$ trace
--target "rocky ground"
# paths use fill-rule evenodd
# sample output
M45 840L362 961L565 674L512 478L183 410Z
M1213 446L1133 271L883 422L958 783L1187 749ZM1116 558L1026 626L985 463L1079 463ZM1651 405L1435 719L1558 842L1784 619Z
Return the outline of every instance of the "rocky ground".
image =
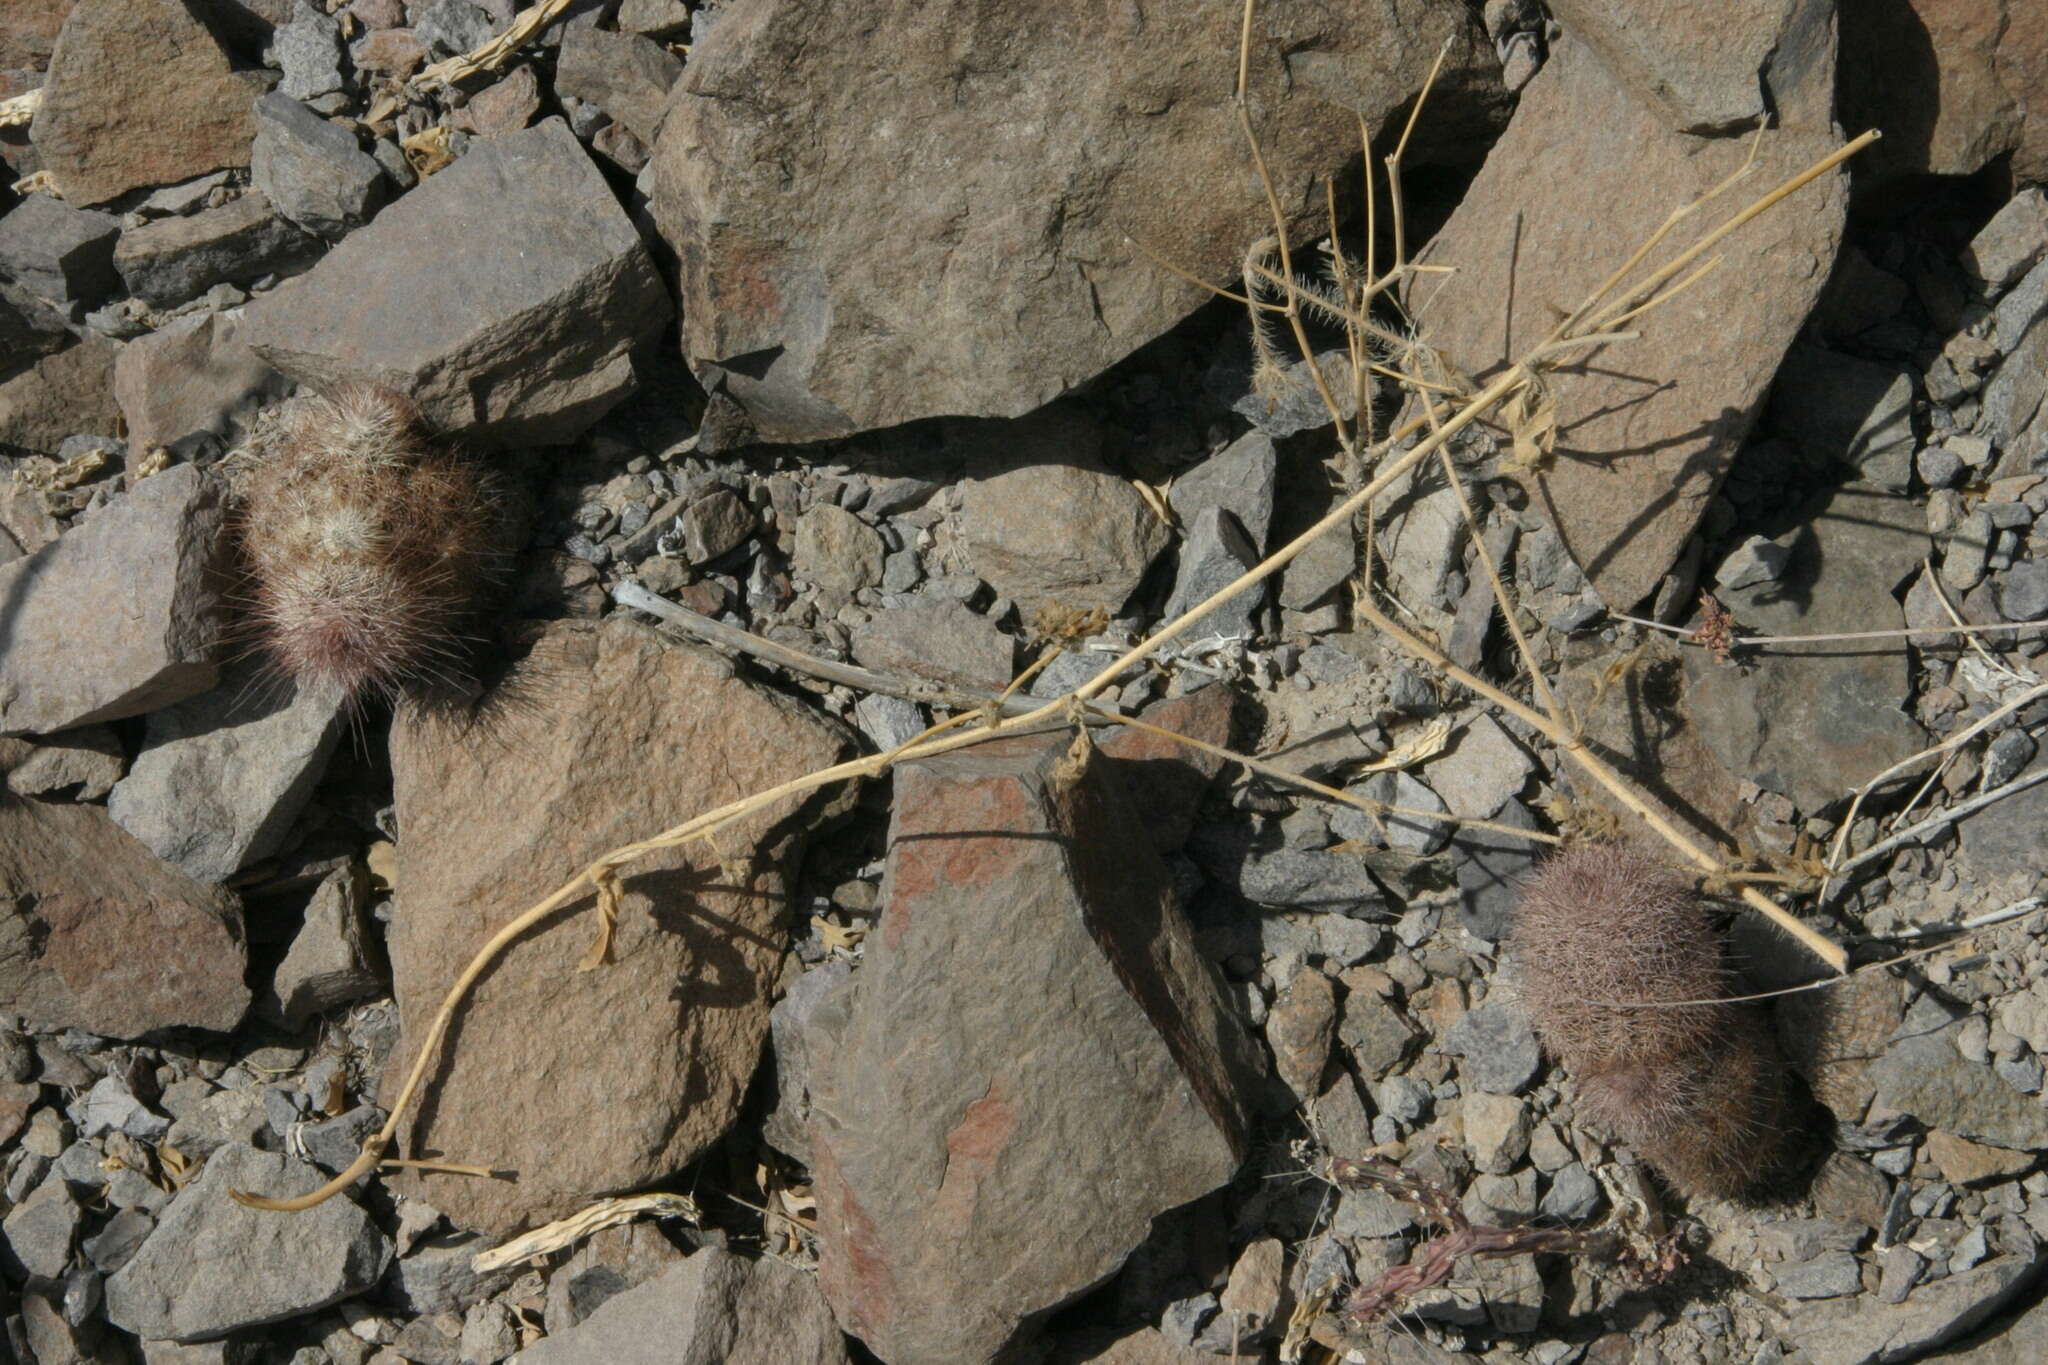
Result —
M1778 1362L2035 1361L2048 1354L2048 918L2048 700L2048 443L2048 12L2026 0L1893 3L1399 0L1375 20L1268 0L1252 30L1250 115L1301 247L1326 233L1324 177L1357 189L1358 119L1386 153L1440 50L1445 64L1404 159L1410 238L1457 275L1420 277L1399 324L1465 376L1519 354L1678 206L1755 158L1730 210L1868 126L1886 139L1723 245L1721 264L1596 364L1554 374L1555 450L1536 460L1491 426L1456 443L1471 517L1439 476L1407 478L1375 506L1372 557L1342 528L1186 632L1099 699L1114 712L1266 761L1265 775L1137 728L1013 737L791 799L627 868L608 962L585 971L594 915L550 919L484 973L400 1129L404 1153L498 1172L388 1171L302 1214L234 1202L312 1190L382 1124L448 986L495 929L606 851L856 755L889 751L1048 659L1023 691L1051 700L1305 530L1361 479L1303 365L1260 393L1246 320L1141 252L1226 281L1270 224L1230 99L1237 7L743 0L0 0L0 771L0 1118L5 1345L19 1361L540 1362L1186 1365L1206 1361ZM1571 1077L1543 1055L1505 946L1519 886L1553 838L1629 837L1638 827L1543 732L1364 622L1364 590L1478 680L1533 696L1484 569L1484 550L1579 738L1872 969L1770 1002L1777 1043L1805 1089L1798 1170L1749 1202L1681 1198L1576 1111ZM280 678L253 636L230 472L288 399L358 381L396 390L488 467L510 530L487 616L453 681L389 705ZM1815 982L1817 963L1729 899L1728 952L1747 991ZM596 1218L505 1265L478 1255L617 1194L685 1195ZM1559 1249L1528 1230L1610 1231L1654 1264ZM1409 813L1385 819L1304 793L1290 773ZM1451 1257L1460 1228L1513 1230L1498 1257ZM1339 1311L1374 1282L1409 1286L1370 1323ZM1399 1162L1397 1180L1333 1181L1332 1158ZM1351 393L1340 331L1314 331L1322 372ZM1390 382L1365 394L1382 432L1402 407ZM759 644L709 649L703 618ZM629 610L636 589L695 615Z

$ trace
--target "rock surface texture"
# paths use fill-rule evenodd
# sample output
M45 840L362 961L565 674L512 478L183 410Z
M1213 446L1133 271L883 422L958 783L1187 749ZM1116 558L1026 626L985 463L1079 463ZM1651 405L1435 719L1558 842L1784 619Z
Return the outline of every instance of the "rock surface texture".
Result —
M685 353L694 369L738 403L763 437L808 440L940 414L1017 416L1054 398L1155 336L1200 299L1188 283L1148 264L1129 238L1202 277L1232 278L1250 242L1271 229L1264 202L1240 157L1229 72L1240 20L1236 10L1171 7L1124 11L1108 22L1089 5L952 3L893 7L886 18L820 0L748 0L725 7L676 87L653 158L657 220L681 258ZM1376 129L1414 93L1447 38L1450 102L1486 102L1489 86L1464 6L1436 0L1396 0L1366 25L1315 6L1284 1L1260 7L1252 50L1252 109L1285 205L1320 222L1323 201L1307 185L1358 155L1357 115ZM891 33L885 56L863 37L878 22ZM885 239L859 226L885 219L894 225Z
M1642 338L1599 350L1586 365L1553 376L1559 431L1555 455L1531 482L1569 552L1609 606L1624 611L1651 591L1689 537L1753 419L1782 357L1826 281L1842 232L1847 192L1839 175L1809 189L1798 213L1770 216L1741 235L1745 269L1715 272L1632 325ZM1423 315L1423 339L1480 382L1542 340L1557 322L1552 308L1572 310L1674 209L1691 201L1743 165L1751 146L1740 137L1704 138L1673 130L1666 106L1645 102L1593 44L1567 37L1525 91L1516 116L1431 250L1430 261L1458 268ZM1767 186L1806 167L1836 145L1827 117L1833 67L1832 33L1824 23L1781 59L1785 80L1770 89L1782 126L1758 150L1755 183ZM1671 237L1681 247L1720 219L1709 208Z
M894 1365L971 1365L996 1359L1032 1320L1103 1281L1144 1236L1152 1218L1227 1181L1245 1152L1246 1122L1239 1097L1249 1046L1170 896L1165 867L1140 846L1110 850L1098 833L1131 827L1132 815L1118 781L1090 751L1069 755L1067 736L1053 734L900 769L882 918L857 982L822 1005L813 1023L813 1145L820 1213L821 1281L843 1325ZM1005 908L1000 926L986 917L995 887ZM1072 1199L1046 1199L1053 1187L1087 1193ZM997 981L1033 983L1023 992L996 988Z
M806 832L840 796L802 806L782 805L742 824L721 847L754 850L750 863L724 870L698 852L658 852L624 870L624 901L610 965L578 973L593 928L587 917L514 944L457 1015L422 1108L407 1126L412 1147L519 1171L517 1184L428 1175L403 1182L464 1227L502 1234L567 1214L602 1193L641 1186L681 1168L731 1124L766 1037L786 918L788 867ZM612 847L836 761L844 740L787 699L740 682L719 659L618 621L595 629L565 622L550 629L480 714L463 724L405 716L393 733L398 820L411 833L400 845L390 949L406 1039L417 1038L459 970L505 918ZM503 1102L523 1094L514 1123Z
M569 439L622 399L635 385L631 352L664 324L671 309L638 234L565 124L551 120L531 129L489 140L346 239L312 271L250 308L241 338L270 364L302 383L327 388L346 382L375 383L407 395L437 430L484 444L541 444Z

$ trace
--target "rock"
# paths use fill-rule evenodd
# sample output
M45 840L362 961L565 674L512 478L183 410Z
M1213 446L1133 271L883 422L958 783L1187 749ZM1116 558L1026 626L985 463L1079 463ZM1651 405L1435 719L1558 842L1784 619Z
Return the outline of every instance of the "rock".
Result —
M1220 1298L1220 1306L1225 1314L1233 1315L1248 1336L1255 1336L1284 1325L1283 1310L1287 1305L1284 1275L1285 1249L1279 1238L1268 1237L1258 1239L1245 1248L1232 1268L1228 1282Z
M2036 621L2048 616L2048 561L2028 560L2013 565L1998 576L1996 584L2000 613L2010 622Z
M245 665L229 673L215 689L150 714L141 747L126 777L114 788L107 805L109 816L158 855L200 882L219 882L279 849L322 774L339 734L344 701L340 695L298 689L288 680L265 676L260 667Z
M75 0L0 0L0 52L0 69L18 68L40 72L45 70L63 22Z
M300 0L291 22L280 24L274 30L272 44L273 56L282 71L282 80L274 97L297 102L342 90L341 58L342 48L339 25L325 14ZM259 140L261 136L261 113L259 109Z
M83 205L103 203L138 187L175 183L218 168L247 166L254 129L250 108L257 90L231 70L228 55L184 0L78 0L52 52L42 102L30 130L35 149L66 202Z
M2048 59L2048 16L2024 0L1905 0L1901 3L1860 8L1852 22L1842 24L1841 116L1845 129L1882 128L1887 135L1861 173L1969 175L2004 156L2011 184L2026 185L2048 180L2048 132L2037 97L2039 73Z
M1357 853L1284 848L1262 849L1233 831L1197 831L1188 850L1208 874L1256 904L1369 917L1387 911L1387 898Z
M763 1124L764 1134L771 1144L808 1165L812 1164L808 1128L811 1111L811 1064L808 1030L811 1019L827 996L852 974L852 963L830 959L798 977L771 1012L771 1033L779 1102Z
M1852 465L1863 480L1903 494L1909 486L1915 445L1911 416L1914 394L1913 377L1905 371L1801 344L1790 349L1772 387L1774 426L1803 446L1810 458Z
M1561 434L1554 460L1535 477L1537 501L1605 603L1621 611L1650 593L1684 546L1742 441L1789 344L1819 296L1840 239L1846 206L1845 178L1838 172L1803 190L1797 206L1765 217L1729 241L1730 262L1630 326L1642 335L1589 365L1551 376ZM1672 130L1669 111L1645 103L1602 65L1589 45L1566 36L1523 92L1515 117L1433 246L1431 260L1458 267L1422 319L1423 339L1481 381L1540 340L1554 324L1549 311L1518 309L1504 326L1501 300L1541 298L1571 309L1677 209L1744 164L1752 146L1743 138L1700 139ZM1837 145L1830 124L1832 61L1805 41L1832 42L1825 22L1772 62L1790 83L1770 86L1777 130L1756 156L1756 184L1771 185L1805 168ZM1725 216L1710 211L1666 241L1674 251ZM1675 21L1659 18L1642 39L1661 37ZM1672 55L1701 71L1695 45ZM1657 6L1658 13L1695 15L1685 6Z
M2011 1177L2028 1171L2034 1164L2034 1154L1974 1142L1937 1130L1927 1134L1926 1145L1927 1154L1948 1182L1959 1185Z
M319 1184L319 1174L282 1156L237 1144L224 1147L209 1158L199 1176L170 1202L155 1232L105 1286L107 1315L117 1326L150 1340L197 1341L310 1313L371 1287L391 1257L391 1243L346 1195L291 1216L244 1207L227 1197L232 1188L276 1197L303 1194Z
M1258 552L1232 513L1217 505L1199 510L1187 527L1181 546L1179 569L1174 588L1162 612L1163 620L1174 620L1228 586L1258 562ZM1254 635L1253 619L1265 599L1265 584L1256 584L1232 597L1180 631L1177 638L1187 644L1216 635L1244 639Z
M1658 111L1667 127L1683 133L1744 132L1769 111L1768 94L1807 85L1811 64L1824 63L1826 85L1832 85L1831 8L1814 0L1735 0L1703 12L1683 3L1627 3L1623 0L1560 0L1551 9L1569 34L1593 48L1639 100Z
M1928 995L1916 1003L1886 1051L1873 1067L1877 1104L1892 1111L1911 1114L1932 1129L2010 1149L2038 1149L2048 1144L2048 1108L2007 1086L1987 1064L1966 1062L1957 1052L1950 1036L1957 1022L1940 1002Z
M685 357L709 388L734 400L765 440L805 441L942 414L1018 417L1069 391L1166 329L1205 299L1194 286L1144 260L1132 240L1204 279L1236 276L1249 243L1271 230L1263 197L1246 186L1227 55L1236 51L1239 16L1209 9L1133 12L1106 26L1088 5L951 3L925 7L890 30L891 82L875 81L868 18L824 0L751 0L724 9L677 84L652 164L657 222L681 256ZM1450 142L1499 97L1492 50L1459 4L1405 0L1385 25L1362 26L1292 2L1262 7L1251 42L1251 115L1298 234L1322 232L1323 201L1307 187L1357 156L1360 116L1373 131L1407 105L1442 43L1452 38L1439 105L1430 132ZM742 170L761 164L786 168L774 183ZM860 224L893 223L885 239Z
M155 1227L155 1220L142 1210L130 1208L115 1213L98 1232L81 1242L81 1249L93 1266L105 1274L112 1274L128 1261Z
M851 1365L844 1341L812 1275L772 1257L749 1260L717 1247L706 1247L651 1282L615 1295L568 1332L550 1335L513 1357L518 1365L790 1365Z
M407 79L427 60L428 51L413 29L393 28L369 32L351 47L351 59L360 70L374 72L395 80Z
M612 964L585 974L573 969L590 944L587 921L513 944L456 1016L456 1032L434 1071L431 1107L408 1117L404 1141L521 1172L517 1184L418 1174L398 1182L463 1226L500 1235L577 1210L599 1194L643 1186L677 1171L727 1130L758 1063L783 949L788 871L808 830L852 798L844 787L767 811L718 835L725 856L750 859L745 890L714 889L702 850L657 852L627 868ZM496 707L489 696L474 719L400 716L392 735L399 842L389 949L404 1038L416 1038L457 973L513 909L568 878L597 854L687 817L833 764L847 750L844 736L801 704L739 680L724 660L615 618L600 626L552 622L499 694L520 704ZM405 1046L394 1052L385 1083L394 1090L412 1058ZM690 753L689 764L648 767L649 752ZM546 1000L548 1029L530 1027L536 1002ZM499 794L486 808L474 799L483 790Z
M1784 574L1791 560L1792 548L1758 536L1750 536L1734 549L1722 562L1715 575L1715 585L1727 592L1777 582Z
M1148 834L1153 847L1163 855L1178 854L1186 844L1205 793L1226 762L1220 757L1135 728L1120 727L1100 738L1098 750L1124 778L1124 787L1138 815L1137 827ZM1241 707L1238 694L1228 686L1215 685L1146 706L1137 717L1148 725L1218 747L1230 747Z
M246 285L308 259L317 248L313 239L275 213L263 194L251 191L223 205L190 216L158 219L123 232L113 260L132 294L157 307L169 307L193 298L219 283Z
M272 92L255 101L256 132L251 155L251 182L283 216L304 229L331 239L367 222L383 197L385 178L377 160L360 149L353 135L282 93Z
M0 1264L17 1280L33 1276L55 1278L62 1275L69 1262L84 1213L63 1179L48 1178L8 1214L0 1228L0 1237L4 1237L4 1248L0 1248Z
M1708 749L1727 772L1789 797L1802 811L1817 812L1925 743L1924 731L1902 709L1910 694L1907 660L1897 650L1862 653L1788 652L1758 655L1739 668L1725 667L1704 651L1687 651L1688 706ZM1917 503L1851 483L1803 508L1788 509L1761 529L1775 535L1796 529L1793 558L1780 582L1724 592L1723 600L1741 625L1755 632L1777 635L1873 630L1906 625L1894 593L1927 553L1924 515Z
M129 495L28 557L0 566L0 599L10 603L9 630L0 645L0 734L46 733L147 712L203 692L217 681L222 584L217 563L224 516L218 484L188 465L142 480Z
M1527 1016L1519 1007L1490 1000L1464 1014L1444 1035L1439 1044L1443 1051L1461 1058L1460 1077L1482 1091L1497 1095L1517 1095L1531 1083L1541 1064L1541 1050Z
M492 37L494 25L491 16L467 0L432 0L431 4L418 4L415 27L418 38L438 56L444 57L467 53L480 47Z
M1065 734L996 742L897 769L883 913L856 978L822 1007L812 1026L814 1175L819 1202L820 1282L841 1323L895 1365L987 1363L1044 1313L1102 1282L1147 1235L1152 1219L1227 1182L1243 1157L1247 1132L1243 1100L1259 1070L1220 983L1196 954L1192 933L1174 905L1169 870L1142 842L1110 837L1134 818L1115 775L1089 750L1069 758ZM988 933L988 898L997 888L1007 910L1004 932Z
M1555 1218L1568 1223L1580 1223L1592 1218L1598 1210L1603 1196L1598 1182L1580 1161L1571 1161L1552 1174L1550 1187L1539 1204L1539 1213L1547 1218Z
M684 1252L673 1245L655 1224L641 1222L603 1230L575 1248L548 1280L544 1320L549 1336L559 1336L580 1323L613 1297L654 1279L686 1258Z
M731 490L721 488L691 502L678 514L677 523L683 542L684 556L693 564L702 564L718 558L742 544L756 529L756 518L743 500Z
M519 1272L509 1267L480 1273L473 1265L474 1258L487 1248L488 1240L466 1232L430 1232L405 1249L403 1254L392 1262L378 1290L378 1298L403 1313L426 1316L448 1313L460 1313L505 1287Z
M520 131L529 126L541 103L539 84L531 65L520 65L493 84L478 92L455 117L456 126L485 137L496 137Z
M685 0L622 0L615 20L621 31L666 37L690 28L691 16Z
M270 364L302 383L325 389L347 381L375 382L399 390L419 404L430 426L486 445L566 443L634 387L630 352L665 323L670 305L637 233L565 123L549 119L534 128L486 140L343 240L317 267L248 307L242 339Z
M2033 1282L2039 1261L2035 1256L2012 1255L1914 1288L1902 1303L1873 1303L1861 1296L1826 1300L1803 1307L1791 1316L1788 1337L1815 1365L1892 1365L1914 1359L1966 1333L1994 1315Z
M667 111L668 92L683 72L683 62L656 41L630 32L606 32L591 25L571 28L564 34L558 56L555 86L557 93L595 104L646 145L654 144Z
M1519 792L1536 766L1529 755L1490 715L1480 713L1458 732L1450 749L1429 763L1425 770L1431 789L1453 814L1479 818L1491 817Z
M239 1090L221 1090L205 1096L185 1114L177 1118L166 1135L166 1141L188 1156L203 1159L224 1146L232 1144L254 1145L258 1140L271 1141L260 1086L249 1085Z
M127 761L123 745L108 726L86 726L30 743L20 740L0 740L0 769L4 769L7 789L20 796L45 797L63 793L80 802L101 800L126 771Z
M829 503L812 507L797 521L791 567L794 575L821 588L849 595L880 583L885 549L879 534L854 514Z
M2035 1303L2013 1320L1998 1324L1981 1336L1954 1348L1925 1358L1932 1362L1967 1362L1971 1365L2031 1365L2048 1356L2048 1306ZM1909 1248L1901 1247L1894 1250L1919 1260Z
M31 368L0 383L0 444L22 447L36 453L55 455L66 438L79 433L109 434L118 429L119 411L112 398L110 381L120 344L106 339L92 338L37 361Z
M853 659L866 667L912 679L931 679L962 688L1001 691L1013 677L1014 642L983 615L954 601L899 607L881 611L851 633Z
M1356 807L1345 807L1337 811L1331 821L1332 832L1342 839L1378 844L1413 854L1427 855L1444 846L1455 826L1418 815L1383 814L1378 822ZM1445 803L1427 786L1403 770L1379 772L1346 789L1351 794L1411 812L1445 812Z
M372 951L362 918L368 892L366 874L358 864L350 863L326 877L312 895L301 927L275 974L272 992L278 1017L294 1032L315 1015L380 993L383 983L372 962Z
M1190 525L1205 508L1219 507L1232 514L1257 555L1264 553L1274 513L1278 454L1271 437L1256 430L1239 437L1232 444L1174 480L1168 501L1183 526Z
M1461 922L1466 931L1488 943L1503 939L1518 896L1521 882L1534 868L1539 846L1536 841L1493 830L1464 827L1454 833L1449 844L1455 864ZM1511 800L1493 815L1499 823L1534 830L1539 826L1533 814L1518 801Z
M120 284L111 257L120 229L120 220L114 215L78 208L44 194L32 194L0 219L0 273L73 318L102 305Z
M0 921L0 1007L48 1028L81 1027L103 1036L133 1038L178 1025L226 1031L239 1023L250 998L242 980L246 958L240 913L228 895L191 881L154 858L144 847L113 824L100 807L13 800L0 805L0 903L13 906Z
M1478 1171L1503 1176L1515 1169L1527 1154L1531 1131L1530 1120L1526 1104L1512 1096L1479 1092L1462 1096L1462 1116L1466 1142Z
M288 384L240 341L238 320L218 313L204 312L177 319L123 347L113 365L112 390L126 422L131 450L142 453L161 446L184 453L190 437L225 437L262 405L283 396Z
M2048 194L2037 186L2017 193L2001 207L1971 241L1963 256L1963 265L1987 294L1994 296L2011 287L2048 253Z
M1081 610L1098 607L1111 614L1121 611L1151 563L1170 541L1172 534L1129 483L1099 466L1100 430L1068 409L1053 409L1010 427L1010 457L1001 467L966 479L962 492L960 534L974 572L1029 613L1045 606Z
M1266 1038L1275 1058L1277 1074L1304 1106L1321 1095L1336 1026L1337 1012L1335 990L1328 976L1313 968L1303 968L1274 1000L1265 1023Z
M1394 1004L1369 991L1353 988L1345 999L1342 1024L1338 1035L1358 1076L1369 1082L1380 1082L1403 1064L1422 1038L1421 1030Z
M1779 1266L1774 1269L1776 1293L1788 1298L1811 1300L1833 1298L1860 1294L1862 1287L1860 1264L1853 1253L1845 1251L1825 1252L1810 1260Z

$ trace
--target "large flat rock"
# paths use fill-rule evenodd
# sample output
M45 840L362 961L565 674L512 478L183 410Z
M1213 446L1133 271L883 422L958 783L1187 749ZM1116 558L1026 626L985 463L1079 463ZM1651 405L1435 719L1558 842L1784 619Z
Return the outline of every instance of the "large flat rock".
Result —
M598 1195L641 1186L673 1173L725 1133L760 1059L791 915L786 888L807 830L852 795L841 788L766 811L717 837L735 883L702 846L654 854L629 867L612 964L587 973L576 970L596 927L589 913L526 936L506 953L460 1010L407 1131L410 1148L517 1172L510 1182L415 1174L399 1182L462 1225L499 1235L570 1213ZM447 988L491 933L607 850L838 761L847 746L842 733L794 701L737 679L726 661L618 620L596 627L564 622L549 627L517 670L467 723L403 714L394 724L392 743L399 838L390 951L403 1038L385 1078L388 1103Z
M139 482L124 500L99 512L34 553L0 567L0 734L44 733L140 714L206 691L217 682L224 586L219 559L225 514L218 482L191 466L179 466Z
M1575 560L1610 607L1625 611L1652 590L1693 531L1756 414L1780 361L1827 280L1847 210L1844 178L1838 173L1806 188L1795 201L1753 222L1724 244L1722 265L1674 300L1629 324L1641 338L1599 349L1583 364L1551 376L1560 425L1555 456L1532 490ZM1671 130L1667 108L1638 96L1585 44L1565 38L1524 92L1516 115L1426 258L1458 273L1420 290L1422 339L1481 382L1548 336L1560 310L1571 310L1676 210L1742 167L1752 147L1744 137L1701 137ZM1689 220L1668 241L1675 252L1755 196L1837 146L1826 115L1833 66L1831 52L1809 56L1794 88L1772 91L1783 124L1761 143L1750 180Z
M1071 757L1065 733L1003 741L898 769L882 915L855 978L821 1003L811 1025L814 1175L819 1202L820 1280L842 1324L893 1365L983 1365L1019 1344L1039 1317L1104 1281L1147 1236L1154 1218L1227 1182L1245 1152L1252 1047L1172 898L1170 873L1145 841L1125 837L1137 822L1118 773L1093 752Z
M238 1025L251 999L244 981L246 950L239 904L230 893L197 883L157 859L95 805L46 804L0 793L0 951L0 1009L48 1029L79 1027L104 1036L130 1038L177 1026L227 1031Z
M596 167L561 119L550 119L530 129L486 140L348 236L312 270L249 307L241 340L271 365L298 381L327 391L344 382L372 383L401 392L417 402L430 426L483 444L528 445L568 441L629 393L635 384L630 353L670 317L669 297L637 233Z
M139 187L174 183L223 167L247 166L255 131L252 108L259 87L231 70L228 55L185 0L79 0L68 16L53 51L41 105L30 130L33 144L66 201L99 204Z
M724 390L768 440L817 439L942 414L1016 417L1075 387L1177 322L1206 295L1143 256L1132 238L1188 271L1219 281L1239 275L1244 251L1272 227L1231 103L1240 17L1237 6L1176 4L1105 9L1079 0L955 0L874 11L829 0L740 0L723 8L674 89L653 160L656 218L680 257L685 357L711 388ZM1296 229L1322 232L1321 178L1357 160L1360 116L1376 131L1405 108L1446 39L1453 40L1430 134L1471 145L1474 112L1498 107L1498 65L1466 6L1451 0L1385 0L1369 18L1302 0L1261 4L1252 41L1251 112Z

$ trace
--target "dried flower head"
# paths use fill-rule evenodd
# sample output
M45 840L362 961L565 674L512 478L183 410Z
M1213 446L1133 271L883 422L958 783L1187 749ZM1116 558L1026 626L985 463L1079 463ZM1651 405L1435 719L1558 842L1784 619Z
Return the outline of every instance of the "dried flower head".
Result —
M353 700L428 680L447 680L460 670L475 604L499 568L502 519L489 482L475 463L429 440L410 402L387 390L351 386L328 396L303 397L285 405L234 468L239 539L249 576L249 594L263 646L276 666L299 685L330 689Z

